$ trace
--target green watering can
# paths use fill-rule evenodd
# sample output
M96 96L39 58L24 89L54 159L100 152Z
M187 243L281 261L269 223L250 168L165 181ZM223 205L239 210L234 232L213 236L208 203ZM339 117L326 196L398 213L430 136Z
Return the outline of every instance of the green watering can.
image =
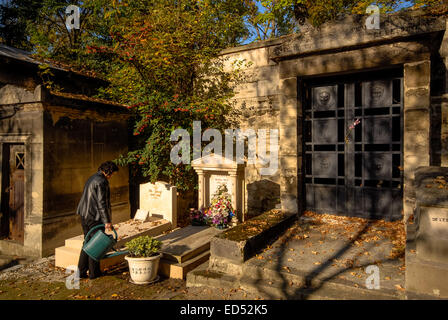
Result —
M112 235L108 235L101 231L96 233L88 242L84 241L82 250L90 257L96 261L100 261L101 259L126 254L129 252L127 251L121 251L119 252L112 247L117 243L118 236L114 228L115 239ZM88 239L90 234L94 231L105 226L106 225L102 224L94 227L87 233L85 239ZM111 254L107 254L111 249L117 252Z

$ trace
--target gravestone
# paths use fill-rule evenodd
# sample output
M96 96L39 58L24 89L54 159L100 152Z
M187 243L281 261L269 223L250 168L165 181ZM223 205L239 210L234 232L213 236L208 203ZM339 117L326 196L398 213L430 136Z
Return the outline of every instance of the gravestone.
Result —
M436 167L426 167L419 169L416 173L417 218L418 226L416 237L416 247L418 257L426 260L448 264L448 168Z
M148 211L151 216L162 218L171 222L173 227L177 227L177 189L176 187L164 182L153 183L140 184L140 209Z
M236 216L240 222L244 221L246 211L245 190L245 164L238 164L234 161L218 155L212 154L207 156L197 159L192 162L192 166L198 175L199 190L198 203L198 209L209 206L213 196L219 187L223 184L227 186L228 192L231 196L232 200L232 206L236 212Z
M421 167L416 170L415 175L416 204L414 225L408 225L407 229L406 274L406 290L410 292L414 292L434 295L439 297L448 298L448 278L446 275L448 271L448 167Z

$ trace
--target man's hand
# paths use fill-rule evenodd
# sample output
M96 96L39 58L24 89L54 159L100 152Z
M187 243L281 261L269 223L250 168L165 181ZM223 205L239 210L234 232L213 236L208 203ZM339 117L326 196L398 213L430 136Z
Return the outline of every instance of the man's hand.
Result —
M105 226L106 231L112 231L112 224L110 223L106 223Z

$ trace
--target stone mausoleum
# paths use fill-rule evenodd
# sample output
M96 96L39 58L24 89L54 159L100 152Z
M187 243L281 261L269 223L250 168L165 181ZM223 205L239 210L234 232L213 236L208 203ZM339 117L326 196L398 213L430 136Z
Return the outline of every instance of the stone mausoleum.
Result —
M55 248L64 244L64 240L82 233L79 218L75 213L86 180L94 173L102 162L115 159L119 154L126 153L128 149L127 120L129 116L128 110L123 106L90 98L104 82L89 76L73 72L49 63L49 69L53 75L51 81L63 89L57 92L47 89L39 72L39 62L31 58L29 54L23 51L0 45L0 150L1 172L1 219L0 250L1 254L34 256L38 257L53 254ZM122 168L111 180L112 221L116 223L130 218L128 168Z
M317 28L303 27L300 33L279 38L224 50L221 56L229 63L241 59L252 62L247 70L245 82L239 85L234 102L240 115L240 129L279 129L279 169L274 176L262 176L258 165L248 164L245 173L247 213L254 215L281 206L283 212L299 215L307 210L315 212L379 219L404 221L407 227L406 274L406 290L448 298L448 284L446 280L448 243L448 217L445 200L448 196L446 185L448 158L448 84L447 80L448 48L447 18L428 15L424 11L417 10L382 16L379 30L366 28L366 16L346 16ZM220 261L218 249L214 250L212 242L212 261ZM426 190L432 186L436 193Z
M415 12L382 16L380 29L366 30L365 16L349 16L315 29L304 29L301 33L224 50L221 56L229 62L242 59L253 63L246 71L246 81L238 87L235 101L240 114L240 129L279 129L279 169L274 176L260 176L258 165L248 165L246 170L247 200L248 212L263 212L281 203L281 208L292 213L299 213L306 209L321 212L371 218L400 219L412 215L415 204L414 173L419 166L445 166L448 162L446 131L447 86L445 61L448 54L448 35L445 35L446 21L444 17L426 16L421 10ZM348 129L357 119L361 122L352 130Z

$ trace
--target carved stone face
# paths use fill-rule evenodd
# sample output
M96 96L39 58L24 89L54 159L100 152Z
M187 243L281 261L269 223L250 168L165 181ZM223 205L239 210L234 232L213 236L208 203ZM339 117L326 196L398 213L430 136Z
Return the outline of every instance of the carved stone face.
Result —
M320 163L321 169L328 169L329 167L329 163L327 159L321 159Z
M320 104L325 106L329 103L331 95L330 94L327 90L322 90L324 91L319 92L319 102Z
M381 100L384 94L385 88L381 85L377 85L379 84L372 86L372 99L373 103L379 103Z

